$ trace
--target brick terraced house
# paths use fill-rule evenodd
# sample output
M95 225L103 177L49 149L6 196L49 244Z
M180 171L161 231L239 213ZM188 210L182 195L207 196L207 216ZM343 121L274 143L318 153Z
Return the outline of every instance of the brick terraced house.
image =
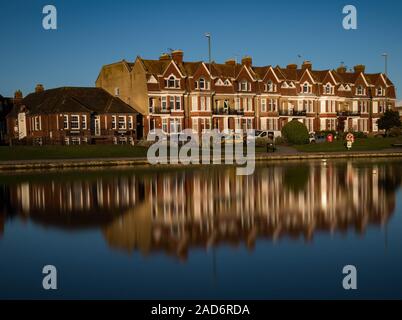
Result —
M9 143L42 144L68 144L95 143L134 143L136 139L138 113L130 106L118 98L99 88L66 87L44 90L43 85L37 85L35 92L23 98L20 91L16 92L14 100L15 105L7 117L8 139Z
M197 132L216 128L223 130L250 129L273 130L279 134L282 127L289 121L296 119L304 123L310 132L329 130L373 132L379 131L376 122L387 108L395 108L396 96L394 85L384 73L369 74L365 72L365 65L356 65L353 71L348 71L343 65L336 70L313 70L312 64L306 60L299 69L295 63L283 68L276 66L257 67L252 64L252 58L247 56L243 58L240 64L233 60L228 60L224 64L197 62L184 62L182 50L175 50L170 55L164 54L157 60L149 60L139 57L132 63L123 61L103 66L96 81L96 86L102 88L131 105L135 105L137 110L143 114L144 134L155 128L161 129L168 133L176 132L186 128L191 128Z

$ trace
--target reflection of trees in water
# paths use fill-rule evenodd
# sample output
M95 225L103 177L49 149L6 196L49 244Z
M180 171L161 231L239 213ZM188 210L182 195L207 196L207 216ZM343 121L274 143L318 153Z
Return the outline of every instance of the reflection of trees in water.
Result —
M257 239L267 238L275 241L283 237L310 241L317 231L334 232L346 232L351 229L363 234L368 224L382 225L387 222L395 207L395 190L402 184L398 163L370 164L361 165L357 162L348 162L269 164L257 168L254 175L243 177L235 175L235 169L226 167L209 168L205 170L179 170L175 172L169 172L146 174L120 171L108 176L99 175L94 179L88 179L85 175L68 180L54 179L34 181L27 180L12 184L0 184L0 224L3 229L5 215L14 215L46 225L72 229L93 227L102 229L106 240L111 247L129 252L137 249L144 254L156 251L163 251L182 258L187 256L189 248L196 247L208 248L222 244L238 245L243 244L252 249Z
M291 190L297 192L301 191L305 189L309 179L310 168L309 166L305 164L300 164L302 165L292 165L288 167L287 168L284 174L284 185Z

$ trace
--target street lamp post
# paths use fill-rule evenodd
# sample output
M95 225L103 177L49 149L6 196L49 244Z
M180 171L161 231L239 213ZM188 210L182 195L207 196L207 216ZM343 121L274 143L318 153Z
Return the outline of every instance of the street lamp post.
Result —
M388 77L387 71L388 67L388 55L387 53L383 53L382 56L384 57L385 69L385 76ZM386 106L385 107L387 111L388 109L388 102L387 95L385 101ZM387 94L387 93L388 92L384 93Z
M384 57L385 63L385 74L387 77L387 73L388 65L387 67L388 61L388 55L387 53L383 53L382 56Z
M212 97L212 90L211 92L212 84L212 77L211 58L211 35L208 31L205 35L207 37L208 41L208 59L209 63L208 68L210 75L210 82L209 86L210 98L210 107L212 111L214 108ZM211 128L212 126L212 120L213 120L211 116Z

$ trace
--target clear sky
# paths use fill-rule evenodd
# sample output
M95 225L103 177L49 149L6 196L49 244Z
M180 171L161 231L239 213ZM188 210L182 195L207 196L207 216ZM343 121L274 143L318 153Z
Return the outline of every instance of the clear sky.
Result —
M254 65L285 65L306 59L312 61L315 69L337 68L342 60L349 67L365 63L367 72L384 72L384 58L380 55L386 51L389 55L389 76L396 86L399 100L401 99L402 75L402 2L395 0L326 1L320 0L288 1L226 0L181 1L109 0L53 0L49 1L29 0L0 0L0 94L10 96L19 88L25 95L33 91L36 83L42 83L47 88L70 85L79 86L93 86L102 65L125 59L132 62L137 55L147 58L156 59L170 48L184 50L185 60L208 60L207 40L203 34L208 31L212 34L212 58L219 63L230 57L252 55ZM42 9L47 4L54 4L58 11L58 30L47 31L42 28ZM358 30L345 30L342 26L342 8L349 3L357 7ZM296 58L298 54L302 55L301 59Z

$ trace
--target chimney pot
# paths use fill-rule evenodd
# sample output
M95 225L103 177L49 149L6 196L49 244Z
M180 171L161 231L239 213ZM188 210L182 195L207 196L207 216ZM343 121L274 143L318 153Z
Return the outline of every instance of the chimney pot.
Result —
M161 55L159 59L160 61L169 60L170 60L170 55L166 53L165 53L161 54Z
M312 63L309 61L304 61L302 65L302 70L303 70L307 69L312 70Z
M346 73L347 69L345 66L341 65L342 66L338 67L336 71L339 73Z
M35 88L35 92L37 93L39 92L43 92L44 90L44 86L41 84L37 84Z
M181 64L183 62L183 58L184 54L182 50L176 50L172 52L172 58L177 64Z
M14 100L21 100L23 97L22 91L21 90L17 90L16 92L15 90L14 96Z
M242 65L244 65L248 67L251 67L252 65L252 58L250 56L247 56L243 57L242 61Z
M234 65L232 66L236 65L236 60L234 59L229 59L225 61L225 64L228 65Z
M362 64L354 66L354 72L356 73L360 73L360 72L364 73L365 71L365 65L360 65Z
M297 68L297 64L288 64L286 68L290 70L296 70Z

